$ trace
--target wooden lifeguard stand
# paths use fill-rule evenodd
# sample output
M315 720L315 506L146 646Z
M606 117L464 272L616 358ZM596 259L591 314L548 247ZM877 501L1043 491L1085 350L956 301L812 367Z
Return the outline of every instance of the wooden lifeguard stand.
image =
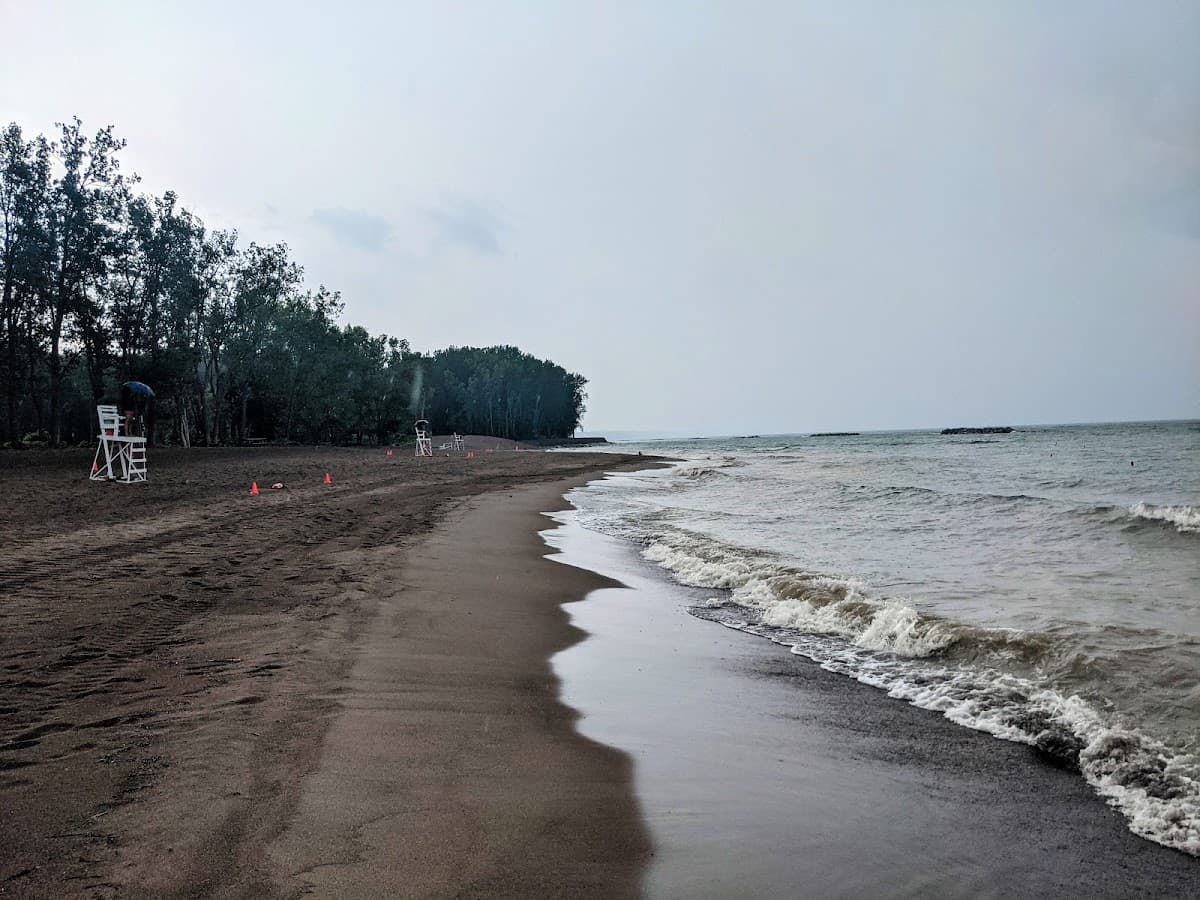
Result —
M433 457L432 440L432 435L427 420L422 419L415 422L416 442L415 457Z
M116 406L101 405L96 408L100 427L98 438L99 444L94 457L90 480L106 480L124 483L145 482L147 478L146 451L146 438L122 433L124 421Z
M466 450L464 437L455 432L452 439L452 450L456 452L461 452Z

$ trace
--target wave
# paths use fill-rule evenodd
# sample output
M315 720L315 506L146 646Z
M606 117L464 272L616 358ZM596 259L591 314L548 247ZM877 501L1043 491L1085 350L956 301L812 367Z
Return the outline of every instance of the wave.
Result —
M908 497L921 500L932 499L964 505L1003 503L1002 504L1022 503L1053 504L1062 502L1053 498L1023 493L1000 493L957 491L946 491L914 485L897 485L870 487L862 485L845 484L845 489L852 491L867 490L872 498L884 500L896 497Z
M1158 506L1141 501L1125 508L1104 504L1089 507L1054 498L1024 493L1008 493L944 491L913 485L867 488L872 499L886 500L895 497L908 497L921 500L932 499L965 505L984 504L1037 504L1055 506L1083 515L1099 513L1111 516L1116 513L1115 520L1148 522L1172 527L1181 534L1200 534L1200 508L1188 505L1174 505ZM1079 481L1063 481L1058 486L1075 486ZM854 485L846 485L846 490L854 490ZM1050 482L1041 482L1041 486L1050 486ZM862 490L867 486L859 486L857 490Z
M1053 638L1026 632L975 627L917 610L914 606L899 599L878 599L867 596L864 583L856 579L804 571L777 562L765 554L729 546L681 531L662 534L643 549L643 556L669 570L678 581L686 585L730 591L727 597L710 600L711 608L732 605L754 612L756 621L768 627L843 638L857 648L915 659L938 657L963 661L1019 659L1031 665L1041 662L1057 643Z
M676 469L675 474L679 477L692 480L700 480L715 477L728 477L728 473L721 471L721 467L697 466L689 466Z
M895 657L890 659L819 636L805 635L741 620L724 620L709 609L693 609L695 615L772 640L832 671L885 691L889 696L938 713L959 725L1032 747L1047 763L1080 773L1099 795L1124 814L1130 830L1146 839L1200 857L1200 766L1195 757L1172 749L1139 731L1106 722L1095 708L1077 695L1068 695L1032 681L995 670L931 666L921 661Z
M1200 857L1200 766L1193 756L1170 749L1160 741L1132 729L1109 723L1085 700L994 669L936 669L851 657L801 639L791 645L792 652L811 658L823 666L886 691L890 696L939 713L960 725L1033 747L1049 763L1081 773L1092 787L1125 815L1130 830L1150 840Z
M1037 481L1037 486L1041 487L1062 488L1073 488L1082 486L1085 483L1083 478L1077 477L1072 478L1054 479L1045 479Z
M1157 506L1143 502L1139 502L1127 508L1128 513L1135 518L1172 525L1180 533L1193 533L1200 534L1200 508L1189 506Z
M775 641L835 672L845 674L920 707L937 711L958 724L1031 746L1049 762L1080 772L1099 794L1124 813L1133 832L1154 841L1200 857L1200 761L1136 730L1108 720L1085 698L1059 690L1038 675L1060 658L1068 639L1055 635L975 626L924 613L905 600L872 598L861 581L791 568L767 554L735 547L683 531L666 531L646 546L642 555L669 570L682 584L728 591L691 610L695 615ZM1028 676L1016 675L1007 664L1014 661Z
M678 463L669 470L672 476L694 482L715 477L728 477L729 473L723 470L743 467L746 464L734 457L727 457L717 458L707 458L702 461L697 460Z
M848 484L844 488L849 491L867 490L870 498L884 500L895 497L907 497L923 500L930 499L961 504L1043 504L1062 506L1084 514L1091 513L1111 514L1118 511L1120 519L1130 518L1174 527L1180 533L1200 534L1200 508L1188 505L1176 505L1158 506L1144 502L1138 502L1126 508L1105 504L1089 507L1076 505L1068 501L1033 494L954 491L945 491L914 485L899 485L871 487ZM1074 487L1080 483L1079 479L1071 481L1053 482L1039 482L1040 486Z

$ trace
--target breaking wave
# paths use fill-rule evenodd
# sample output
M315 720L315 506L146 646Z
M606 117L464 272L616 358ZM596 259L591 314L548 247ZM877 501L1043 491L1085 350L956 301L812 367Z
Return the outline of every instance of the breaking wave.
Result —
M772 561L768 556L680 532L662 535L643 550L643 556L667 569L684 585L729 590L729 596L710 601L713 608L730 605L753 611L760 625L844 638L857 647L917 659L941 655L959 643L968 642L967 654L984 645L1008 651L1017 640L1011 632L975 628L923 613L901 600L881 600L867 597L862 581L801 570Z
M678 464L669 470L672 477L689 482L703 481L712 478L726 478L730 473L723 470L739 468L743 463L732 457L723 457L714 459Z
M1200 759L1102 715L1097 704L1055 685L1046 675L1067 650L1064 638L1034 632L973 626L919 611L910 600L871 597L862 581L797 569L766 553L739 548L681 530L660 531L643 549L644 557L664 567L682 584L727 592L691 610L694 615L780 643L826 668L886 691L891 696L940 713L960 725L1031 746L1047 761L1081 773L1096 791L1124 814L1132 832L1159 843L1200 857Z
M1128 508L1128 513L1135 518L1172 525L1179 533L1193 533L1200 534L1200 509L1190 506L1157 506L1143 502L1138 502Z

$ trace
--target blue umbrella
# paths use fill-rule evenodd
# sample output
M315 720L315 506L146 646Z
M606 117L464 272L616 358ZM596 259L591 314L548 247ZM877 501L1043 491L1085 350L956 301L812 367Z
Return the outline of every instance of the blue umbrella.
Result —
M146 398L150 398L154 397L154 391L147 385L139 381L130 381L122 385L127 388L132 394Z

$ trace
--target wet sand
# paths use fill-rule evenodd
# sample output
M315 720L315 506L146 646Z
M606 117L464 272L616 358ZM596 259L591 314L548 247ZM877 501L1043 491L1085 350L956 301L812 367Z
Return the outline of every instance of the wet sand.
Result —
M559 508L565 482L487 494L456 510L401 562L401 583L380 584L381 610L362 641L315 770L305 777L296 813L269 851L277 870L290 872L320 897L442 896L615 898L636 896L649 845L631 789L632 771L626 755L580 736L574 729L575 713L562 704L548 658L585 636L568 624L562 601L610 584L592 573L547 562L537 531L544 522L537 510Z
M573 710L561 705L548 657L579 638L559 604L604 582L543 560L534 522L576 480L624 464L612 455L505 453L425 460L373 451L292 448L152 452L149 484L133 486L86 482L91 452L0 455L5 503L0 510L0 805L0 893L23 897L284 897L310 892L326 896L624 896L635 894L648 848L624 755L576 735ZM245 493L253 478L264 492L256 498Z
M975 732L789 653L787 648L690 616L685 610L713 593L677 587L628 545L574 526L548 533L560 561L585 566L620 580L628 588L600 590L566 608L590 637L554 658L567 702L582 710L582 733L629 752L634 759L638 795L657 850L643 885L650 898L941 897L1116 897L1192 898L1200 896L1200 860L1134 836L1122 816L1097 797L1079 775L1054 768L1035 756L1030 748Z

